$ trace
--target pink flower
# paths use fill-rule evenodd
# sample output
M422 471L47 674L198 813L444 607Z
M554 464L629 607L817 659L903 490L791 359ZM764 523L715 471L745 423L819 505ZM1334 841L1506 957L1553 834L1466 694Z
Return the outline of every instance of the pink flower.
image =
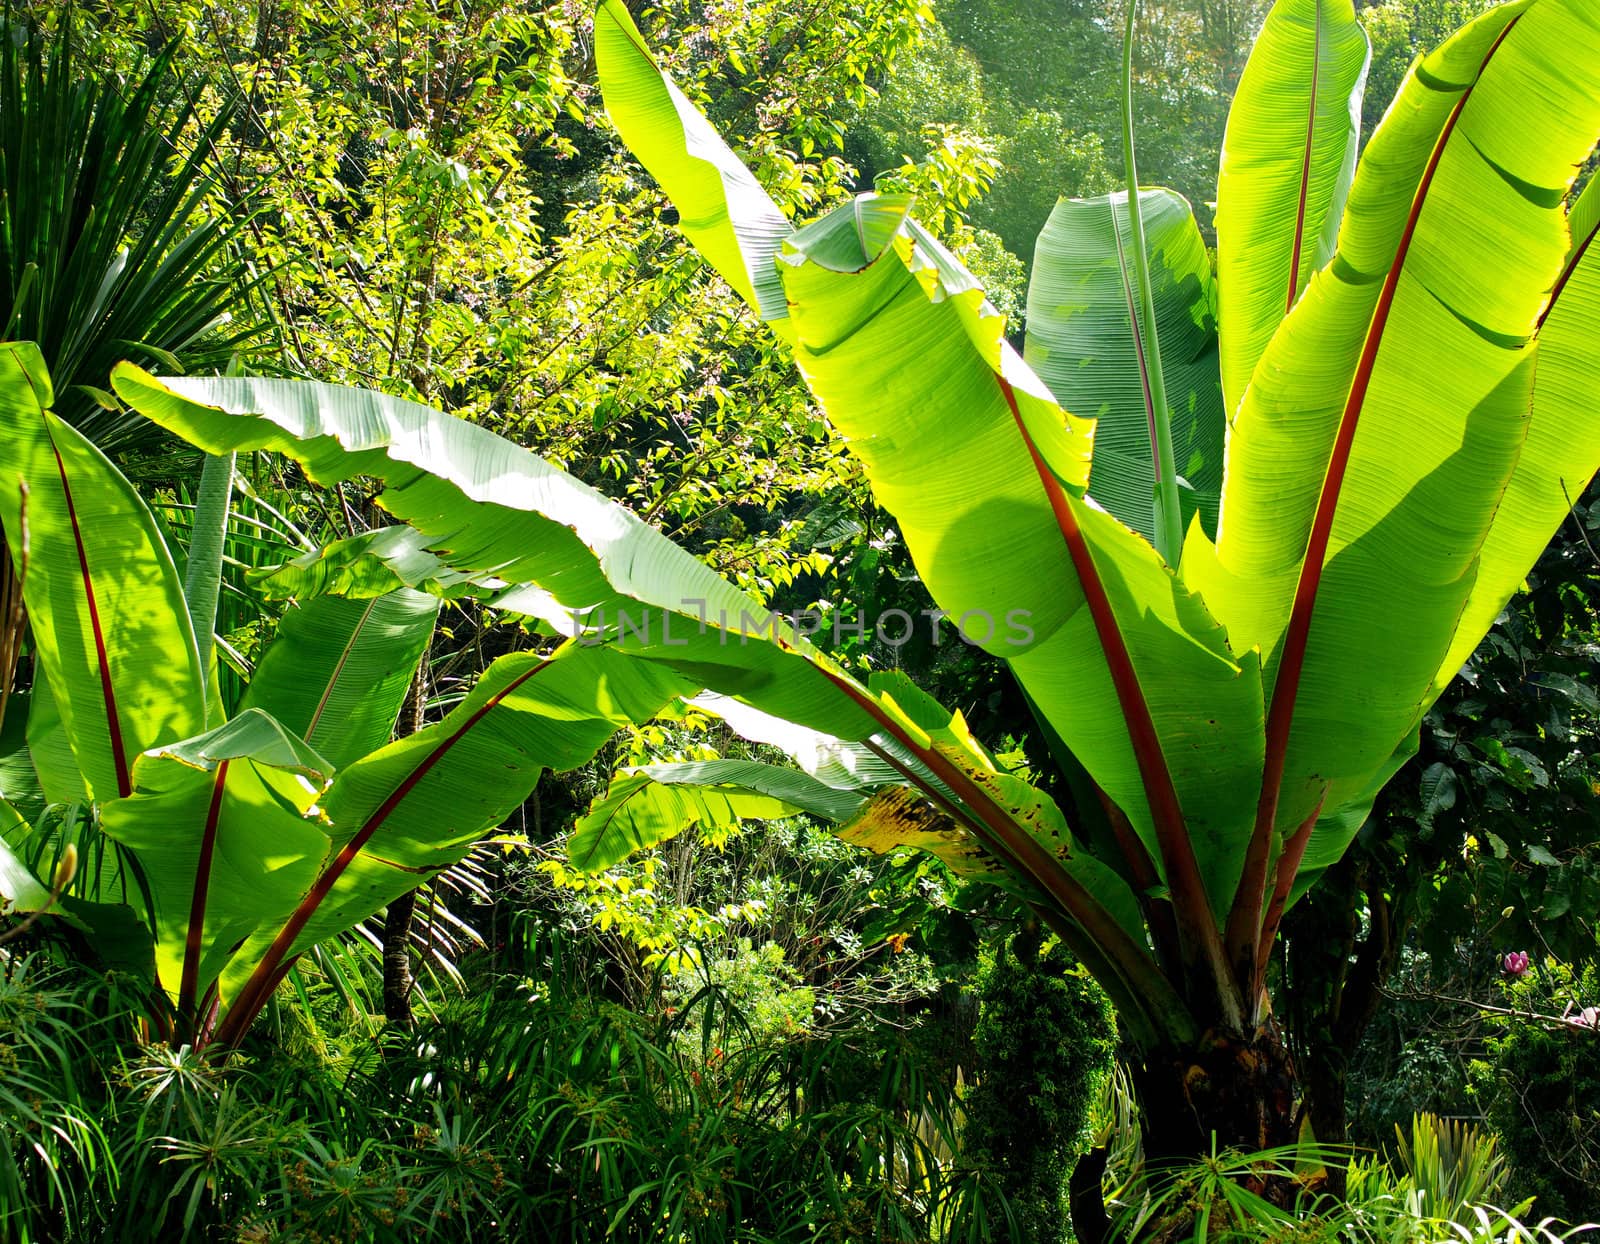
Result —
M1580 1011L1573 1013L1570 1002L1563 1014L1562 1019L1569 1024L1576 1027L1590 1029L1600 1029L1600 1007L1593 1006L1584 1008Z
M1522 951L1509 952L1503 957L1501 965L1505 974L1514 977L1519 977L1526 973L1530 965L1530 960L1528 954Z

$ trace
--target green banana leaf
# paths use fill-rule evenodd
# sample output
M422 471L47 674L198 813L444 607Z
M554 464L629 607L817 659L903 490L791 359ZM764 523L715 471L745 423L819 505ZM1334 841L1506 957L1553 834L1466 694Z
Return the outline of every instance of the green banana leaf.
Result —
M406 400L345 386L254 378L154 378L130 363L113 371L112 386L136 410L209 452L267 448L299 461L316 482L327 484L359 475L375 476L387 485L378 503L429 538L429 547L458 572L496 576L513 585L535 584L557 604L565 632L610 633L643 627L649 609L667 610L698 628L704 619L723 629L777 635L798 652L815 651L793 629L630 512L525 449L481 427Z
M1155 485L1152 416L1142 337L1133 331L1138 296L1128 261L1132 244L1126 192L1092 199L1060 199L1038 238L1028 293L1025 358L1065 410L1097 419L1088 493L1128 526L1153 541ZM1216 292L1211 263L1188 202L1168 189L1141 189L1139 199L1150 265L1159 341L1171 415L1175 460L1185 487L1180 494L1186 524L1198 510L1207 529L1214 532L1221 483L1224 424L1215 327Z
M1276 0L1255 42L1234 95L1223 142L1217 196L1216 227L1221 383L1227 412L1234 414L1267 343L1310 279L1334 253L1338 226L1355 167L1362 100L1371 50L1351 0Z
M215 664L215 637L218 601L221 592L224 555L232 496L235 455L207 455L202 468L184 568L183 589L198 650L199 666L206 678L203 692L212 711L214 724L220 724L224 715Z
M578 822L566 848L572 866L591 872L611 867L633 853L668 840L694 825L722 830L745 819L778 819L805 811L832 821L847 820L859 810L864 796L832 788L803 772L755 761L719 760L646 765L618 776Z
M332 847L329 860L285 920L252 933L221 977L221 998L232 1010L217 1032L220 1040L235 1040L296 955L353 925L465 856L486 831L497 826L528 797L545 768L565 770L587 762L619 727L647 720L690 688L656 665L623 657L606 647L569 643L552 656L519 652L496 659L463 701L437 723L394 742L340 770L319 801Z
M288 599L293 597L334 596L365 599L407 588L419 589L449 601L468 595L489 595L508 586L495 578L475 578L452 569L427 549L427 538L409 525L392 525L337 540L282 564L249 571L246 577L270 599Z
M216 730L145 753L135 764L133 796L109 801L100 810L105 833L136 853L151 898L157 980L189 1016L253 933L265 926L274 928L295 908L316 878L330 849L329 836L312 810L334 768L303 741L259 709L251 709Z
M0 799L17 810L23 819L30 823L38 818L47 804L39 775L28 746L27 730L31 712L31 692L13 692L9 699L4 722L0 724ZM77 798L82 797L81 782Z
M27 699L26 736L28 759L38 783L38 792L43 804L68 804L87 800L89 796L83 775L79 769L57 703L57 698L44 671L36 663L33 687Z
M1249 816L1259 784L1262 693L1254 655L1234 656L1220 627L1142 538L1070 491L1082 488L1084 424L1061 411L1049 392L1000 337L1001 323L970 276L906 215L906 202L863 196L794 234L783 267L801 370L835 427L851 442L882 505L896 516L921 576L938 605L956 619L971 619L982 648L1009 661L1026 691L1108 796L1124 810L1176 892L1203 889L1212 911L1226 910L1241 866ZM1189 819L1188 838L1174 825L1174 805ZM1153 814L1149 790L1165 803Z
M1526 437L1488 536L1481 549L1475 586L1437 673L1430 704L1454 676L1525 579L1540 554L1600 466L1600 420L1595 419L1594 378L1600 370L1600 248L1592 243L1600 229L1600 182L1593 182L1569 214L1572 246L1539 325L1531 410Z
M435 597L405 588L367 599L315 596L288 605L241 702L241 709L261 709L318 748L338 768L349 764L387 744L433 630L440 602Z
M1569 270L1593 244L1597 233L1600 229L1600 179L1591 174L1588 181L1571 206L1568 216L1570 239L1568 262Z
M657 66L622 0L602 0L594 13L595 58L607 84L604 105L627 145L651 152L645 163L679 211L680 226L711 264L743 298L781 333L786 311L774 261L791 227L783 214L696 107Z
M1112 946L1125 978L1149 977L1147 992L1163 993L1153 961L1061 862L1032 840L999 800L953 759L887 694L874 694L823 658L792 629L624 510L519 447L425 407L355 390L234 378L157 380L130 366L118 368L112 382L131 405L212 452L262 447L286 452L322 481L364 473L385 481L384 506L416 525L451 570L500 577L517 588L532 584L587 619L590 639L606 639L611 658L670 683L671 695L711 688L735 704L848 744L880 749L903 774L951 806L952 813L1017 853L1008 865L1076 912ZM259 935L221 982L237 1019L225 1019L218 1037L235 1040L295 953L415 885L416 877L446 865L494 818L486 813L456 839L436 808L421 806L416 859L386 842L363 849L371 834L397 832L376 793L369 825L355 829L342 795L376 762L371 757L342 771L323 803L339 834L352 834L304 903L275 936ZM1082 473L1086 464L1054 401L1013 353L1009 367L1034 392L1027 402L1040 421L1035 443ZM1172 590L1174 580L1144 543L1103 513L1073 499L1085 523L1099 523L1143 553L1145 569ZM1193 1023L1167 986L1165 1004L1141 1021L1166 1031ZM407 739L378 755L421 745Z
M1417 722L1453 641L1470 652L1494 613L1480 608L1468 633L1457 622L1480 592L1500 604L1554 530L1504 530L1517 552L1493 565L1480 557L1523 448L1534 389L1537 320L1569 248L1562 199L1600 131L1600 32L1591 9L1565 0L1492 10L1420 65L1369 145L1352 187L1335 258L1313 281L1270 343L1234 423L1215 560L1185 560L1185 574L1227 624L1235 643L1262 647L1279 712L1267 752L1285 757L1276 827L1287 834L1321 803L1331 813L1361 795Z
M10 554L20 578L39 656L79 771L93 796L104 800L131 793L133 759L147 748L198 733L205 728L205 704L198 652L176 569L146 507L128 483L89 441L50 412L53 392L38 349L27 342L0 346L0 512Z

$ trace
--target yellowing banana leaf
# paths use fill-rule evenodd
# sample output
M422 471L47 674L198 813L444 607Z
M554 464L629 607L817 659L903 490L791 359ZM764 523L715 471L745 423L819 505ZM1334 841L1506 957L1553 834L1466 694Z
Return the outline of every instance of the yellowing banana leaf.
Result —
M899 785L874 793L853 817L843 821L836 832L842 840L880 855L902 850L918 850L933 856L961 879L979 881L1011 890L1025 899L1034 897L1038 892L1005 869L977 843L971 834L918 790Z

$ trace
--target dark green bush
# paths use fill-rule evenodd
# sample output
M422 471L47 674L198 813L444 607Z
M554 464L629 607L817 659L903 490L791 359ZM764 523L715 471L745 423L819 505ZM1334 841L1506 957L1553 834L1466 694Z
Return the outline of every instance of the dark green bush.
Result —
M974 1039L977 1057L976 1085L966 1098L965 1154L977 1167L992 1169L1018 1215L1018 1244L1054 1244L1071 1238L1068 1224L1067 1179L1078 1157L1085 1151L1090 1109L1112 1065L1115 1040L1114 1014L1105 994L1057 943L1041 954L1038 940L1023 934L984 959L978 977L980 1012Z
M1536 1195L1536 1211L1575 1222L1600 1220L1600 1032L1570 1024L1554 1024L1533 1014L1558 1015L1577 997L1583 1006L1600 1004L1600 975L1592 965L1565 981L1559 968L1540 968L1510 988L1511 1001L1530 1014L1509 1019L1504 1035L1489 1041L1493 1062L1479 1067L1478 1089L1513 1170L1513 1185L1521 1195Z

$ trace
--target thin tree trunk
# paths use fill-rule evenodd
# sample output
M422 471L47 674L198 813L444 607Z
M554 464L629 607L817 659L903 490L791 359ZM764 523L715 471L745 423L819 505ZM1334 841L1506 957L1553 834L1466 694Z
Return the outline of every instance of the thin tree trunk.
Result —
M388 1022L406 1030L413 1027L410 1000L415 984L410 961L410 937L416 902L416 889L389 903L385 916L382 944L384 1014ZM408 696L397 723L397 734L408 735L420 731L425 723L426 683L429 653L425 650L417 669Z
M410 935L417 892L413 890L389 904L385 918L383 940L383 1000L385 1017L389 1022L407 1030L413 1026L410 999L414 984L410 961Z

